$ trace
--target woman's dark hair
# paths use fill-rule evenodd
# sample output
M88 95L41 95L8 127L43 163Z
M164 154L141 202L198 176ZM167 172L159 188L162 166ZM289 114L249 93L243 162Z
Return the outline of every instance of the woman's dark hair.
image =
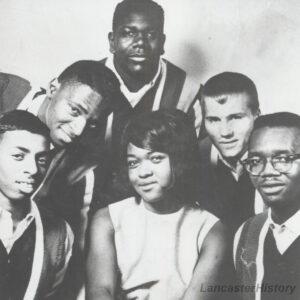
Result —
M127 159L127 148L130 143L137 147L165 153L169 155L173 180L173 185L169 191L181 201L193 205L198 201L199 171L198 146L196 134L192 122L184 112L177 110L160 110L153 112L149 112L135 116L131 120L127 125L123 133L121 144L121 159L123 167L122 170L125 180L129 186Z

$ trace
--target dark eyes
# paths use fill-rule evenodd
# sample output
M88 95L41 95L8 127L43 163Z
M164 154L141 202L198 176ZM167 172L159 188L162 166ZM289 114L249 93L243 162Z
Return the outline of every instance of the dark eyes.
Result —
M273 157L273 161L281 163L285 163L289 162L293 160L291 157L292 156L275 156L277 157Z
M24 154L20 154L22 153L18 154L13 154L12 156L15 160L20 161L24 159Z
M215 117L207 117L206 120L207 121L211 123L215 122L220 121L220 119Z
M122 31L121 34L122 37L130 37L134 38L138 36L139 34L139 32L134 30L126 29ZM152 39L156 38L158 34L157 33L156 31L148 31L150 32L141 33L142 35L148 39Z
M41 166L47 166L49 162L49 161L48 157L46 157L42 156L44 157L40 157L37 159L37 163Z
M161 155L154 155L150 157L150 160L154 163L160 163L165 157Z
M163 161L166 157L167 156L161 155L153 155L148 158L153 164L158 164ZM127 164L128 168L132 169L137 167L140 163L141 162L137 159L129 159L127 162Z
M249 164L253 166L257 165L261 163L262 159L258 157L257 158L253 157L254 158L249 158L248 161Z
M70 107L71 115L77 117L75 116L79 116L81 113L80 109L75 106L74 106L70 104L69 107Z
M244 118L240 115L233 115L231 118L231 119L236 120L238 120Z
M136 167L137 167L138 163L138 161L136 160L128 160L127 163L128 168L132 169Z

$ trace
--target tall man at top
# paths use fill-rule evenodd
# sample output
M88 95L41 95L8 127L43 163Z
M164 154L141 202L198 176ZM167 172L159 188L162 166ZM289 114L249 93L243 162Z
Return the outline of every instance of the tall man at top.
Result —
M138 113L151 110L156 110L160 108L177 108L189 113L193 116L198 134L200 127L202 118L201 109L198 101L194 101L200 86L190 78L183 70L166 60L160 57L164 52L164 44L166 38L164 32L164 12L161 6L151 0L124 0L116 6L113 17L112 30L108 35L110 50L112 55L101 61L114 72L120 82L122 92L133 108L134 112Z

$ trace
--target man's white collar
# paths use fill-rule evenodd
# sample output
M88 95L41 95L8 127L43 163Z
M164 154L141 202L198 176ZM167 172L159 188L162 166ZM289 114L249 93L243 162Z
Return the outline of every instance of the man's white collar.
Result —
M128 89L123 80L117 71L114 65L113 59L113 55L110 55L107 59L105 63L105 66L112 70L118 79L120 83L120 87L121 91L128 100L133 108L141 99L146 93L148 91L154 86L160 75L162 73L166 72L166 66L164 61L160 58L158 66L158 69L155 75L151 81L143 86L141 89L136 92L132 92Z

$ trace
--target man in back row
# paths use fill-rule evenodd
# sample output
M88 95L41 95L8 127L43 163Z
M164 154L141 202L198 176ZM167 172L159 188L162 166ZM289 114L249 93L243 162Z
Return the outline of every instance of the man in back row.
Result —
M202 117L200 105L196 98L200 85L194 82L192 78L186 74L183 70L166 60L160 57L164 52L164 44L166 38L164 32L164 12L162 7L152 0L124 0L116 6L113 17L112 26L112 31L108 35L111 54L113 55L101 61L112 70L119 80L121 90L136 113L154 110L161 108L177 108L189 113L193 117L197 132L199 134Z
M252 130L255 119L259 116L260 112L257 91L255 85L252 80L243 74L231 72L225 72L214 76L207 81L202 89L201 100L204 122L208 137L200 143L201 165L201 185L203 192L203 204L205 208L220 218L231 230L232 236L240 225L248 218L263 209L262 202L255 202L255 190L251 182L248 174L244 170L240 161L247 153L248 140Z

